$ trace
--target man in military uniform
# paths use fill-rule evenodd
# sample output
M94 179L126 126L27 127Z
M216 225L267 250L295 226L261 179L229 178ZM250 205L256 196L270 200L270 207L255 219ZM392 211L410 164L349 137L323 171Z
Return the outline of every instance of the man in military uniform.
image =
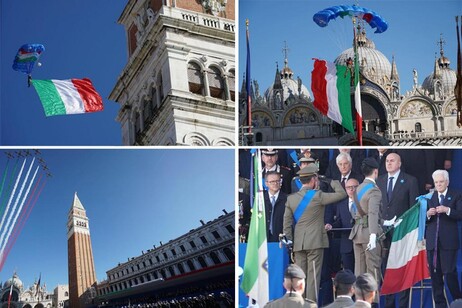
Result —
M293 242L293 249L295 256L295 263L301 267L308 276L306 286L306 297L311 300L316 302L320 284L321 271L324 249L329 247L327 232L324 225L324 213L326 205L339 201L347 196L339 181L335 180L330 181L334 192L328 193L318 190L319 184L318 173L318 167L314 164L310 164L298 172L303 186L298 192L288 196L284 217L284 232L288 240Z
M378 289L378 284L372 275L368 273L364 273L357 277L354 287L355 289L356 302L351 308L355 307L356 308L370 308L372 305Z
M263 149L262 152L262 160L265 165L262 171L262 179L265 179L266 173L270 171L275 171L281 174L281 189L284 193L289 194L291 193L291 183L292 175L290 170L288 167L282 166L277 164L278 158L278 150L272 149Z
M354 288L353 286L356 280L356 277L353 272L347 269L348 270L342 270L337 273L334 280L334 291L336 298L334 302L329 305L325 306L325 308L340 308L352 306L354 303L352 297L354 294Z
M291 185L291 191L295 193L295 192L299 191L302 185L300 181L299 176L296 176L292 178ZM313 158L312 157L308 158L304 157L302 157L299 159L300 165L300 169L302 169L310 164L316 164L317 161Z
M384 226L389 226L393 224L396 217L392 220L383 222L381 216L382 198L382 194L376 183L379 166L376 160L372 158L365 158L361 165L361 170L365 178L362 184L359 185L354 196L354 202L352 206L354 214L353 216L355 223L352 229L349 237L353 242L353 246L355 261L355 275L360 275L364 273L368 273L372 275L379 284L381 277L381 253L382 247L380 237L383 234L382 221ZM378 295L374 302L378 304Z
M269 302L263 307L267 308L285 307L292 308L299 307L303 307L316 308L317 304L314 302L306 299L305 300L303 296L305 289L305 280L306 276L302 269L298 266L294 264L288 265L288 267L284 275L284 280L283 285L287 292L282 298Z

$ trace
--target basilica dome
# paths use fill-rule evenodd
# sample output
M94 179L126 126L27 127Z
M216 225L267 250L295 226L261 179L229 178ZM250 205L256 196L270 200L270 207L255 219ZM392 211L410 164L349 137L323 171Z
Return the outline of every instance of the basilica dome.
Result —
M3 285L3 289L8 288L10 288L12 283L15 285L13 286L19 290L22 290L23 286L23 284L22 282L17 275L18 274L14 274L13 277L8 279ZM11 281L15 280L14 281L14 282Z
M385 86L389 82L392 71L392 65L385 55L382 54L379 50L375 49L375 44L367 38L364 29L358 36L358 46L359 64L361 72L365 77L382 86ZM354 48L349 48L341 53L334 61L338 65L346 65L348 59L350 58L354 60Z
M295 80L291 78L283 78L282 80L281 78L281 83L283 90L283 96L282 101L284 102L292 96L297 97L308 99L310 96L309 92L305 85L301 84L300 90L299 94L299 89L298 82ZM268 102L272 101L272 96L274 85L273 83L265 92L265 100Z
M297 80L293 80L293 71L289 68L287 59L286 57L284 68L280 72L277 68L275 82L265 91L264 98L267 103L272 106L276 106L283 103L289 105L295 102L300 99L307 101L310 97L309 92L305 85L303 85L302 81L298 76ZM278 94L274 95L282 88L282 97L277 97ZM282 105L281 107L275 109L283 109Z
M437 78L434 78L434 71L428 76L425 79L422 85L424 89L429 91L430 94L435 94L435 84L436 86L436 92L438 92L438 81L440 82L443 90L444 95L449 96L454 94L454 90L456 83L457 79L455 71L448 68L447 69L443 69L438 73L436 74Z
M428 76L425 79L422 85L423 89L427 90L430 94L435 95L436 98L441 99L448 96L454 95L454 90L456 83L457 79L456 72L449 68L450 63L449 59L444 56L443 43L444 42L442 38L440 38L440 58L435 60L433 72Z

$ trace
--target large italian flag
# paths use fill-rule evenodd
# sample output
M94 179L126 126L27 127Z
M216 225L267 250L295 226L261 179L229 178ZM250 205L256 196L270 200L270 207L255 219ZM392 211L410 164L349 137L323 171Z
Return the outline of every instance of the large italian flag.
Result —
M314 97L314 107L316 108L324 115L343 126L347 130L354 134L353 122L352 121L350 88L351 76L349 69L345 66L337 65L333 63L322 60L315 59L314 66L312 73L312 82L311 86Z
M74 114L94 112L103 110L102 98L97 92L89 79L86 78L82 79L56 80L31 80L41 100L46 116Z
M268 262L268 255L266 231L265 205L263 195L263 191L260 174L262 174L261 157L259 149L254 155L254 172L255 178L254 191L254 200L248 238L247 249L245 258L241 288L248 295L250 304L252 299L255 300L259 307L263 307L269 300L269 285Z
M426 205L419 202L401 216L402 221L394 230L387 266L381 291L382 294L393 294L410 288L416 283L430 276L428 269L427 262L426 250L423 237L425 226L425 217Z

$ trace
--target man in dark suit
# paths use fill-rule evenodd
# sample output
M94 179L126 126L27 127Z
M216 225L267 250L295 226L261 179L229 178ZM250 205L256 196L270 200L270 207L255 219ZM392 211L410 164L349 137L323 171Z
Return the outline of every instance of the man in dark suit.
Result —
M328 178L336 179L340 177L340 173L337 164L337 158L339 153L346 153L350 155L352 161L352 165L351 169L357 174L362 174L360 166L366 155L366 151L362 149L354 149L342 148L339 150L334 150L334 156L335 158L330 161L325 174Z
M356 189L359 185L359 180L351 178L346 182L345 187L348 197L341 201L337 203L336 212L336 220L333 225L333 228L337 228L350 229L353 227L353 216L351 207L353 202L353 196L356 191ZM349 270L354 271L354 262L355 262L353 249L353 245L352 240L349 239L350 230L341 231L340 247L340 251L343 268Z
M395 150L387 148L377 148L377 150L372 150L372 148L369 152L369 157L376 159L379 165L379 176L383 175L383 174L387 173L386 166L386 158L388 154L397 152Z
M279 242L279 236L283 231L283 220L285 205L287 198L287 194L286 194L280 190L281 186L281 179L280 174L274 171L270 171L266 173L265 179L265 183L269 190L264 191L264 197L266 216L267 238L267 242Z
M382 193L382 206L381 210L382 218L389 221L395 217L399 217L413 205L416 203L416 198L418 195L418 186L416 178L401 171L401 160L399 155L395 153L389 153L385 159L385 165L387 173L380 176L377 181L377 185ZM382 269L386 268L391 241L394 232L390 230L383 242L382 265ZM404 308L409 306L409 289L399 292L399 307ZM395 307L395 294L390 294L385 297L385 307Z
M457 275L458 276L456 267L458 251L460 247L459 240L458 221L462 219L462 193L448 187L449 183L449 173L445 170L436 170L432 175L435 187L435 191L428 203L426 237L427 257L431 276L433 297L436 307L439 308L447 307L447 302L444 293L444 280L454 300L462 297ZM443 274L445 278L443 281Z
M284 193L289 194L291 193L291 183L292 175L290 169L286 167L277 164L278 158L278 150L274 149L263 149L262 152L262 159L264 166L262 173L262 179L264 179L267 172L271 171L275 171L281 174L281 189Z

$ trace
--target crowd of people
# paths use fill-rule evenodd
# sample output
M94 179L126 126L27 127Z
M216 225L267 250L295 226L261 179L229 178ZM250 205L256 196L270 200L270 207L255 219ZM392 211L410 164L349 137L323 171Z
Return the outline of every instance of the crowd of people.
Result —
M368 150L343 148L334 151L334 155L327 149L317 149L286 150L262 149L262 162L264 166L261 176L265 184L264 196L266 213L267 242L278 242L282 233L292 246L294 262L303 270L306 287L303 295L307 300L325 307L334 301L332 277L336 277L341 270L349 270L358 278L367 273L380 287L386 265L396 219L414 205L418 196L434 191L433 196L428 202L426 235L428 266L431 274L432 292L436 307L447 307L447 299L443 289L446 282L453 300L462 298L462 294L458 283L456 266L459 241L457 222L462 219L462 194L449 186L449 174L452 164L453 150L406 149L400 150L381 148ZM245 243L250 222L250 199L244 184L239 193L241 201L239 223L240 240ZM240 177L251 178L246 171L250 155L243 150L240 154ZM409 289L399 293L399 307L409 307ZM385 297L385 307L395 307L395 294ZM376 307L380 299L376 291L371 304Z
M100 307L121 308L188 308L196 307L209 308L234 307L234 279L224 279L219 281L214 281L204 284L191 284L186 287L182 287L160 291L152 292L152 294L140 297L125 298L117 301L100 306Z

